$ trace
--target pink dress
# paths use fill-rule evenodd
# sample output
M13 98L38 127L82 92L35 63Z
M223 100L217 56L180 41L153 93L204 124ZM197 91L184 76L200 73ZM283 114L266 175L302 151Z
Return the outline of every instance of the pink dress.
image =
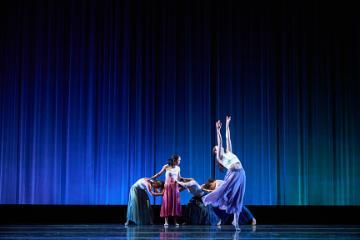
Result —
M160 215L162 217L177 216L181 216L181 211L180 198L179 187L177 183L180 171L180 167L178 166L173 167L175 168L169 167L167 167L165 178L165 181L164 190L161 208Z

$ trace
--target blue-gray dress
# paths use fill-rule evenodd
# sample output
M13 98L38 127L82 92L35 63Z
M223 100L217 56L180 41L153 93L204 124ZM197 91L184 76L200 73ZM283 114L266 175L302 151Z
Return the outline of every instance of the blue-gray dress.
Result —
M152 213L149 198L147 192L148 191L147 186L147 181L143 178L141 179L140 179L134 184L132 186L129 193L129 197L127 211L127 221L130 221L138 225L144 225L151 224L153 223L152 218Z
M220 219L216 214L212 206L211 205L205 206L202 201L201 197L207 194L207 192L201 189L200 185L196 181L192 181L187 183L178 183L182 186L188 189L188 191L194 196L190 200L186 207L184 215L184 219L187 224L200 225L216 225Z
M235 213L239 216L242 210L244 199L245 190L246 182L246 177L245 172L238 158L233 153L229 152L223 154L222 164L227 170L228 168L223 184L212 192L202 197L203 202L206 206L210 204L214 207L217 207L222 210L225 210L226 213L231 214Z

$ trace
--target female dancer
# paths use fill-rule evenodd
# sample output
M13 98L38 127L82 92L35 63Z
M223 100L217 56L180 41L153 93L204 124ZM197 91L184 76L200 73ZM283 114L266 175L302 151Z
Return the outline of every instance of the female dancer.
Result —
M209 178L207 182L205 184L201 185L201 189L207 192L211 192L215 190L217 188L221 186L224 182L223 180L216 180L212 178Z
M211 205L205 206L201 200L201 197L213 191L217 188L221 186L224 182L223 180L217 180L209 178L208 182L200 186L197 182L193 179L189 181L180 181L178 182L180 186L188 190L194 197L189 201L184 216L186 223L190 224L211 225L216 225L221 218L225 223L229 219L229 215L221 211L217 211L217 209L212 209ZM244 205L239 217L239 224L249 224L256 225L256 220L249 209Z
M229 125L231 120L231 116L226 116L226 152L224 152L222 145L221 128L222 124L221 124L220 120L216 122L217 138L217 145L213 149L217 162L223 166L227 169L227 173L224 179L224 183L219 187L212 192L202 197L202 199L205 205L211 204L213 206L218 207L223 210L225 210L229 214L234 214L234 219L232 223L237 231L240 230L238 222L239 222L239 216L242 210L244 195L245 191L246 177L245 172L240 161L235 154L232 153L232 146L231 142Z
M181 216L180 195L179 191L179 187L177 181L181 179L183 180L187 180L187 178L182 178L180 175L180 167L179 167L181 159L179 155L174 154L168 161L168 164L164 165L160 171L151 178L154 179L166 172L165 177L165 181L164 190L161 208L160 216L165 218L164 226L168 226L168 217L174 217L174 221L176 226L180 226L178 225L176 217Z
M201 188L201 187L195 179L191 178L184 180L183 179L178 181L179 186L181 187L180 191L186 189L195 197L201 197L204 195L204 191Z
M219 222L219 218L216 214L212 206L211 205L205 206L202 201L201 197L209 193L203 190L201 186L193 179L189 181L179 181L178 184L183 188L188 190L193 196L190 200L185 210L184 217L185 222L183 224L207 225L215 225Z
M256 225L256 220L250 210L244 205L243 206L242 211L239 216L239 224L243 225L244 224L250 223L252 225ZM204 183L206 184L201 185L201 189L207 192L211 192L215 190L217 188L221 186L224 182L223 180L217 180L210 178L209 178L208 182Z
M161 196L163 192L158 192L157 190L163 189L164 183L160 181L155 181L149 178L141 178L134 184L132 186L129 193L129 196L127 212L127 220L125 224L127 226L130 222L134 223L138 225L152 224L151 212L151 208L149 198L147 192L154 196ZM152 190L155 189L156 193Z

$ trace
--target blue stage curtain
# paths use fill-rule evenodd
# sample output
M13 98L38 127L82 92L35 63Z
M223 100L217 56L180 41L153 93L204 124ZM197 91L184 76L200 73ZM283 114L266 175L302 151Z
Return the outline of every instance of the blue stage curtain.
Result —
M181 174L203 183L210 177L223 178L224 174L217 169L211 150L216 141L215 122L218 118L224 121L227 113L232 115L231 132L234 152L242 161L247 177L245 203L257 205L360 205L360 167L359 26L359 13L350 6L321 5L316 1L307 5L299 0L273 7L270 1L254 1L241 3L237 1L115 1L69 1L15 0L1 6L0 65L0 204L127 204L129 188L137 179L150 176L159 171L173 152L181 156ZM190 195L183 191L181 198L184 205L188 200ZM162 199L152 199L152 203L159 204ZM337 14L344 14L343 18L333 18Z

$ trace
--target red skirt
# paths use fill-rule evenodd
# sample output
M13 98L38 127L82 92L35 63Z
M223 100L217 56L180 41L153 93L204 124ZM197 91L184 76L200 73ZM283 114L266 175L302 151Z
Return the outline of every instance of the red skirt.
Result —
M181 216L181 212L180 197L179 188L177 182L166 182L164 186L164 190L161 208L160 215L160 217L179 216Z

